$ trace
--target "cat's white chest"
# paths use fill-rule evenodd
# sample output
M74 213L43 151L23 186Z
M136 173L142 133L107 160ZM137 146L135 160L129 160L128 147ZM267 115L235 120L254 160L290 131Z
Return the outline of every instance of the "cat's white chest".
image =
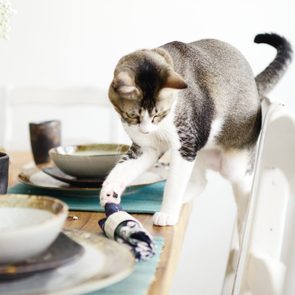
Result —
M164 122L156 130L148 134L143 134L140 130L137 125L133 125L123 124L124 129L132 140L134 142L141 146L147 146L164 151L172 147L179 148L180 144L176 129L174 125L168 122Z

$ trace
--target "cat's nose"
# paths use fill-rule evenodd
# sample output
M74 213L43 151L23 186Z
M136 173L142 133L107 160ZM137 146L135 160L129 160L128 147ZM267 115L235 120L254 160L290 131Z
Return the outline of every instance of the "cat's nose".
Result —
M150 132L150 131L146 129L140 128L140 132L144 134L149 134Z
M140 125L139 128L140 132L144 134L149 134L150 132L150 130L144 126Z

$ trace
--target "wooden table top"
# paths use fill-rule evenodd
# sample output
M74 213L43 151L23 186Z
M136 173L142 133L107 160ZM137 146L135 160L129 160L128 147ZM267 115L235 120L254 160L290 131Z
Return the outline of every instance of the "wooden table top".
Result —
M135 218L137 218L151 234L164 237L165 243L160 259L160 262L157 268L155 279L149 289L148 295L163 295L168 294L171 286L173 277L177 264L182 246L191 209L191 205L190 203L183 206L180 219L176 226L162 227L153 226L152 219L152 215L148 214L134 214ZM71 218L67 221L65 227L69 229L80 229L96 233L102 232L101 231L97 224L98 220L104 217L103 213L71 211L69 216L77 216L79 220L71 220ZM10 159L9 186L13 185L17 183L17 178L22 166L32 161L32 157L30 152L9 152Z

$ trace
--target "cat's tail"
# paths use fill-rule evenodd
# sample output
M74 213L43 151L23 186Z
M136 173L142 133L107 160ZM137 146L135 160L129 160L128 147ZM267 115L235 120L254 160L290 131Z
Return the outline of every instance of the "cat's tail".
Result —
M255 36L254 43L263 43L271 45L277 49L277 53L274 59L261 73L257 75L255 79L260 96L263 96L269 93L282 77L285 73L289 64L291 63L292 57L292 49L291 45L285 38L273 33L267 34L259 34Z

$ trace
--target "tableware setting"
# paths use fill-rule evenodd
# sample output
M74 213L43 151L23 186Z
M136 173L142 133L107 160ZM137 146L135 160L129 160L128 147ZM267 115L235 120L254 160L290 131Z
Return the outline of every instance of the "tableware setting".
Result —
M48 152L50 149L61 145L61 121L57 120L48 120L50 121L34 122L29 123L29 129L31 146L34 162L38 165L46 164L50 160Z
M60 233L54 242L45 251L40 254L26 259L22 261L16 263L12 263L0 264L0 282L6 280L12 280L25 277L41 272L52 270L71 262L79 258L85 251L83 247L78 243L71 239L64 233Z
M61 230L68 215L68 206L58 199L44 196L7 194L0 196L0 294L25 294L29 295L38 294L79 294L98 290L121 280L132 272L134 265L134 257L127 248L102 236L79 230Z
M91 144L87 145L83 145L61 146L49 150L49 155L51 159L60 170L69 175L74 176L78 178L104 178L110 171L120 159L122 155L128 151L129 147L128 145L118 144Z
M68 175L55 166L49 166L42 169L42 172L62 182L70 184L72 187L89 188L96 188L100 187L103 182L105 177L97 178L79 178ZM135 180L134 180L130 186L141 186L159 182L165 180L167 177L168 165L164 163L158 162L146 172L144 173Z
M99 193L102 184L110 169L114 167L116 163L120 158L128 149L128 145L114 144L91 144L91 145L63 146L51 149L49 153L54 163L49 163L45 166L40 167L33 165L25 166L17 178L20 182L33 187L64 191L81 191L85 192L90 191ZM159 162L152 167L137 178L126 188L125 195L141 187L166 180L168 172L168 165ZM66 172L70 169L71 175ZM103 165L100 163L108 163Z
M125 247L100 235L96 235L91 233L78 230L65 230L61 237L68 239L82 247L82 251L75 255L75 259L73 259L64 264L61 263L50 270L44 271L35 271L29 276L22 277L12 280L0 280L0 294L13 295L26 295L43 294L54 295L79 294L86 293L106 287L115 283L123 279L133 272L135 260L130 251Z
M24 167L18 177L20 182L32 187L61 191L86 192L92 191L98 193L104 180L110 171L128 150L129 146L125 144L102 143L98 143L74 145L61 145L61 123L58 119L40 122L31 122L29 125L32 152L35 164L28 167ZM167 178L167 166L158 163L148 171L142 174L129 185L125 191L125 195L134 192L135 188L163 181Z
M28 207L17 204L18 210L10 210L0 218L0 245L2 233L12 237L4 245L7 252L3 252L2 259L0 253L0 293L11 295L21 294L25 295L34 294L78 294L85 293L100 289L113 284L128 276L133 271L135 260L142 260L149 259L155 255L156 251L153 238L134 217L130 223L132 216L119 207L112 211L100 208L106 212L106 218L99 220L103 233L96 235L78 230L70 231L62 229L65 217L49 242L44 246L42 234L37 237L32 234L38 233L37 227L44 227L49 217L44 214L27 217L29 210L41 209L32 202ZM42 197L44 201L48 199L67 204L72 209L94 211L99 210L98 197L102 183L107 175L120 159L128 150L129 146L120 144L97 144L62 146L56 146L57 141L53 138L53 148L48 149L51 129L59 129L61 125L49 121L35 127L47 133L48 144L38 152L38 141L34 140L31 126L31 142L34 162L24 166L18 176L19 184L15 186L15 193L26 194L21 196L30 200L34 200L39 197L30 194L50 195L55 198ZM139 194L134 194L139 203L150 198L154 198L154 191L159 191L168 174L168 165L161 163L156 163L150 170L145 172L126 188L124 195L128 196L142 189ZM126 219L123 226L116 230L116 238L113 242L109 236L104 236L111 220L118 213ZM27 253L26 240L30 240L33 249L39 245L40 251ZM25 224L35 229L22 235L18 233ZM17 200L21 195L8 194L5 201L12 200L14 196ZM16 254L18 248L14 245L23 245L23 252ZM1 224L7 222L11 228L1 229ZM30 220L33 224L26 224L23 220ZM12 228L18 226L18 232ZM12 245L10 254L8 245ZM58 132L56 138L60 140ZM43 134L39 139L39 144L42 138ZM128 232L126 238L124 232ZM48 212L53 214L57 212Z
M94 291L106 287L106 293L111 292L119 293L126 288L134 289L139 279L142 290L147 289L153 279L153 275L159 261L160 253L164 243L163 239L155 238L156 244L154 259L150 259L133 272L136 257L131 248L126 247L129 236L122 246L119 240L112 241L101 234L97 235L77 230L77 239L73 238L68 231L63 231L47 250L37 256L21 261L13 263L0 263L0 294L14 295L19 294L27 295L42 294L80 294ZM168 167L164 164L156 164L142 180L152 184L148 185L141 183L140 190L134 195L126 196L126 200L134 205L134 209L130 209L124 201L122 206L130 212L147 212L152 213L158 210L158 204ZM49 195L63 200L73 209L73 190L71 186L66 189L60 190L37 188L35 184L30 185L19 183L9 189L9 193L32 194ZM75 210L82 211L98 211L97 193L94 189L76 188L77 195L81 199L77 198ZM64 250L70 247L63 247L64 241L58 241L66 236L82 247L82 251L73 246L77 254L71 254ZM48 176L42 171L42 167L29 163L22 167L25 174L35 175L40 172ZM74 228L82 222L83 212L74 221L68 220ZM96 197L90 203L90 197L83 200L85 191ZM55 256L49 259L55 248L60 256ZM111 242L113 246L114 251L106 251ZM131 274L131 277L119 283L115 284ZM156 176L151 183L150 175ZM130 238L134 239L131 232L129 232ZM124 248L124 254L118 247ZM117 251L119 256L114 261ZM99 215L97 222L103 216ZM99 243L102 249L97 249ZM100 243L97 238L104 241ZM69 257L63 257L67 253ZM87 209L82 206L87 205Z
M0 152L0 194L5 194L7 191L8 184L8 180L9 172L8 174L9 166L9 156L4 152Z
M39 197L30 195L22 195L29 205L25 205L16 203L17 210L12 206L0 219L0 223L9 224L10 228L6 225L6 229L0 227L0 231L10 237L5 245L3 255L0 254L0 293L9 295L18 294L79 294L94 291L112 284L126 277L132 272L135 260L148 260L155 255L154 239L141 225L138 221L120 207L111 209L101 208L106 214L106 218L98 221L103 233L99 236L78 230L72 231L61 231L68 211L67 205L65 205L66 213L55 232L51 236L52 240L42 243L46 240L40 233L38 237L33 235L38 232L38 227L42 228L51 219L45 214L28 214L29 210L46 209L48 205L41 209L36 205ZM30 125L31 143L34 163L25 165L18 176L20 184L15 187L15 193L49 195L55 198L43 197L43 204L50 199L63 204L62 199L71 209L82 210L98 210L98 196L103 182L110 171L128 150L130 146L121 144L93 144L60 146L60 121L52 120ZM152 185L166 181L168 171L168 165L161 163L156 163L151 169L145 172L126 188L124 195L130 195L143 188L137 196L139 203L154 196L152 191L159 191L160 187ZM110 227L111 221L119 214L124 224L118 229ZM31 240L32 250L39 245L39 251L29 253L25 242L19 240ZM7 195L4 203L14 199L21 199L20 195L11 195ZM116 233L116 239L107 235L103 236L108 228ZM19 234L25 225L31 226L33 230ZM17 247L13 245L24 245L23 250L16 254ZM58 213L49 211L47 215ZM50 235L44 231L43 236Z
M51 245L58 235L62 228L68 213L68 206L63 202L57 199L43 196L21 195L5 194L7 195L0 195L0 263L20 261L39 254Z
M68 183L72 186L85 187L92 188L97 188L97 187L102 185L104 179L103 177L97 178L80 178L73 176L69 175L65 173L57 167L55 166L48 166L50 167L43 168L42 171L53 178L62 182Z

